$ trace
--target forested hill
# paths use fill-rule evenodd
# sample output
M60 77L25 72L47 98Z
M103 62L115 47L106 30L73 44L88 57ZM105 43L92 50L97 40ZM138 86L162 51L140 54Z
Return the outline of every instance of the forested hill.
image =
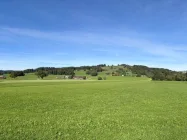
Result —
M13 72L17 74L19 76L23 76L25 72L26 73L34 73L38 71L45 71L49 74L56 75L75 75L75 71L84 71L85 73L85 75L97 76L98 73L101 72L107 75L118 76L134 76L139 77L146 76L153 79L154 80L159 80L178 81L187 81L187 75L185 72L181 72L173 71L168 69L160 68L151 68L146 66L140 65L135 65L131 66L126 64L122 64L117 66L101 64L99 65L94 66L90 66L70 67L57 68L53 67L42 67L34 69L27 69L21 72L20 74L20 71L14 71L8 70L6 71L0 70L0 75L13 73Z

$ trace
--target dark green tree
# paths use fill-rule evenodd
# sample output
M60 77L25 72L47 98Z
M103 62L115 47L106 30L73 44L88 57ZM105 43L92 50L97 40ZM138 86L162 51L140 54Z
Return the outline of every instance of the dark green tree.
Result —
M16 72L11 72L9 76L10 76L10 77L15 79L17 76Z
M48 72L47 72L43 70L40 70L35 73L38 77L39 78L43 79L43 78L48 76Z

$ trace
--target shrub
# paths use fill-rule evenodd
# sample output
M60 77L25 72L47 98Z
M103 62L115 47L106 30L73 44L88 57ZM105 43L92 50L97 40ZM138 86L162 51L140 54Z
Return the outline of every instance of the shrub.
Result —
M106 77L103 77L103 80L106 80Z
M83 80L86 80L86 76L83 76Z
M12 71L10 74L11 79L12 78L15 78L19 76L25 76L25 75L23 71Z
M86 71L86 74L89 75L90 75L90 71Z
M98 77L98 80L102 80L102 77Z
M15 72L11 72L10 75L11 78L16 78L17 76Z
M92 71L91 74L91 76L97 76L98 75L97 71Z

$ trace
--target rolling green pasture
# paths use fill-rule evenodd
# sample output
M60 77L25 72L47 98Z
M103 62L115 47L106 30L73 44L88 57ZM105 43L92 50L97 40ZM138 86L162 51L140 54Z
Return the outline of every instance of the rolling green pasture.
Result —
M9 80L36 80L39 78L33 73L27 73L29 74L25 74L25 76L21 76L14 78L16 79L10 78L8 74L6 76L8 81ZM75 71L75 75L78 76L86 76L90 79L97 79L97 75L96 77L89 76L91 75L86 75L86 72L82 70L78 71ZM56 80L58 76L59 77L61 77L64 75L49 75L46 77L44 77L44 80ZM103 77L107 75L105 73L107 72L100 72L99 71L98 76L102 76Z
M52 140L56 139L79 140L99 139L100 140L173 140L183 140L187 139L187 82L154 82L144 78L128 78L120 77L121 79L110 79L110 78L114 78L109 76L109 80L103 81L70 81L56 80L52 81L48 80L35 80L15 81L7 80L0 83L0 139L5 140L23 140L27 139Z
M98 73L98 76L94 76L86 75L85 71L81 70L79 71L75 71L75 75L78 76L87 76L88 80L97 80L99 75L100 76L103 78L104 77L108 78L106 79L109 80L123 80L128 79L130 78L131 80L134 79L138 79L135 77L129 77L115 76L106 75L105 73L106 73L105 71L101 72ZM10 81L16 80L14 81L21 80L42 80L37 78L39 77L37 77L34 73L27 73L29 74L25 74L25 76L21 76L17 77L14 79L9 77L9 75L6 75L7 79L4 81L8 80L12 80ZM63 77L63 75L49 75L46 77L44 77L44 80L65 80L63 79L57 79L57 77Z
M82 70L77 71L79 70L74 71L75 73L75 75L80 76L85 76L86 75L86 71Z
M7 80L36 80L39 78L34 74L36 73L27 73L29 74L25 74L25 76L21 76L17 77L14 79L10 78L8 74L7 76L6 74ZM46 80L53 80L58 79L55 77L62 77L62 75L48 75L48 76L43 78Z

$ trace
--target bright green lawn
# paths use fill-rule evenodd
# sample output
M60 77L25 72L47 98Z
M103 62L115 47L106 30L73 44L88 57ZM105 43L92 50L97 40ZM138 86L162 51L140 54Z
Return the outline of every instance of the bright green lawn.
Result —
M15 140L13 139L22 140L28 139L51 140L56 139L83 140L94 139L105 140L141 140L183 140L187 139L187 83L177 82L153 82L148 79L136 79L125 78L127 79L112 81L113 80L99 81L68 81L42 82L41 80L33 82L17 82L17 83L9 81L7 83L3 82L0 83L0 139Z

